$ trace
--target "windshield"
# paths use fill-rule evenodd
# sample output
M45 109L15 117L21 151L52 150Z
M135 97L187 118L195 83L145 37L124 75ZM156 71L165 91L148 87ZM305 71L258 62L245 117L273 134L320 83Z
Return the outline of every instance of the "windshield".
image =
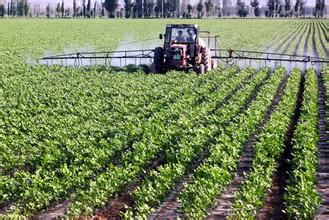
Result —
M196 34L195 35L195 30L192 28L172 28L171 37L171 41L176 42L195 42Z

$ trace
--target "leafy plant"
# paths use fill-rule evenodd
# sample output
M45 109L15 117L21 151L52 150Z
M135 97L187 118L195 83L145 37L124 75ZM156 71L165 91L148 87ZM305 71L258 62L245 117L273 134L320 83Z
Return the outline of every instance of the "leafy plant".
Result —
M236 194L235 204L233 205L234 211L233 215L247 218L254 216L258 209L263 205L266 194L272 184L272 179L277 167L277 161L284 148L284 140L293 114L295 110L301 78L301 72L297 69L293 69L289 78L281 100L272 115L269 121L265 126L259 136L257 144L254 145L254 153L251 172L247 174L245 182Z
M316 170L318 163L317 155L318 151L317 147L318 141L318 131L317 127L318 115L318 94L317 79L315 70L310 69L305 73L305 87L303 99L303 104L299 121L294 134L292 154L292 171L290 175L289 182L287 187L285 196L286 206L286 212L290 217L305 218L313 218L317 207L320 203L321 200L317 194L316 187Z

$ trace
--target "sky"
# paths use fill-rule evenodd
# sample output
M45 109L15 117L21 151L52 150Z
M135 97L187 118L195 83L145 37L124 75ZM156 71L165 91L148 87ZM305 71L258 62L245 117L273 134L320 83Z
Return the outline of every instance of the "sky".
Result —
M57 3L62 1L63 0L27 0L32 4L39 4L42 8L42 6L46 7L49 3L54 5ZM306 0L306 5L311 6L313 6L315 2L315 0ZM66 4L67 5L71 5L73 4L73 0L64 0L64 1ZM266 0L259 0L261 5L265 5L266 4ZM199 1L197 0L186 0L191 2L191 4L194 4ZM0 0L0 4L2 2L10 1L8 0ZM119 0L119 4L120 2L122 6L123 4L123 0ZM248 4L249 4L250 0L243 0ZM232 0L232 4L234 5L236 1L237 0ZM329 0L325 0L327 5L329 4ZM81 0L76 0L77 2L81 2ZM101 2L101 0L96 0L98 2ZM96 1L94 0L90 0L93 2ZM293 3L296 0L292 0ZM281 0L283 1L285 0Z

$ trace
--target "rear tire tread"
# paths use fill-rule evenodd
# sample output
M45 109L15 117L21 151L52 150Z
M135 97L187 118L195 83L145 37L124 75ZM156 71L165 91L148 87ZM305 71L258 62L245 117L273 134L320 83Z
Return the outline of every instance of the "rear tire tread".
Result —
M210 71L212 67L211 62L210 52L209 48L202 48L202 61L201 61L204 66L205 72L206 72Z

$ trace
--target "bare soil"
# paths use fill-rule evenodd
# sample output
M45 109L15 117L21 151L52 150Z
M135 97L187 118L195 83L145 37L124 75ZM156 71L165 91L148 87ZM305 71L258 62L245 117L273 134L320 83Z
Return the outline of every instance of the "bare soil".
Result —
M318 156L319 160L319 164L317 170L317 188L318 194L322 201L322 205L317 209L315 219L329 219L329 154L328 123L326 120L326 116L329 114L326 108L325 97L325 89L323 79L321 73L318 76L318 93L319 113L318 117L319 117L318 123L319 135L319 144L318 142L319 151Z
M273 179L272 185L266 197L266 202L262 209L258 212L257 219L286 219L285 213L282 211L285 209L284 202L284 197L285 189L289 175L291 171L291 163L289 162L292 158L291 152L293 144L292 143L292 139L300 116L303 98L305 79L306 78L302 77L299 90L297 103L295 109L295 111L288 129L284 142L285 148L283 153L280 157L278 161L278 167Z

